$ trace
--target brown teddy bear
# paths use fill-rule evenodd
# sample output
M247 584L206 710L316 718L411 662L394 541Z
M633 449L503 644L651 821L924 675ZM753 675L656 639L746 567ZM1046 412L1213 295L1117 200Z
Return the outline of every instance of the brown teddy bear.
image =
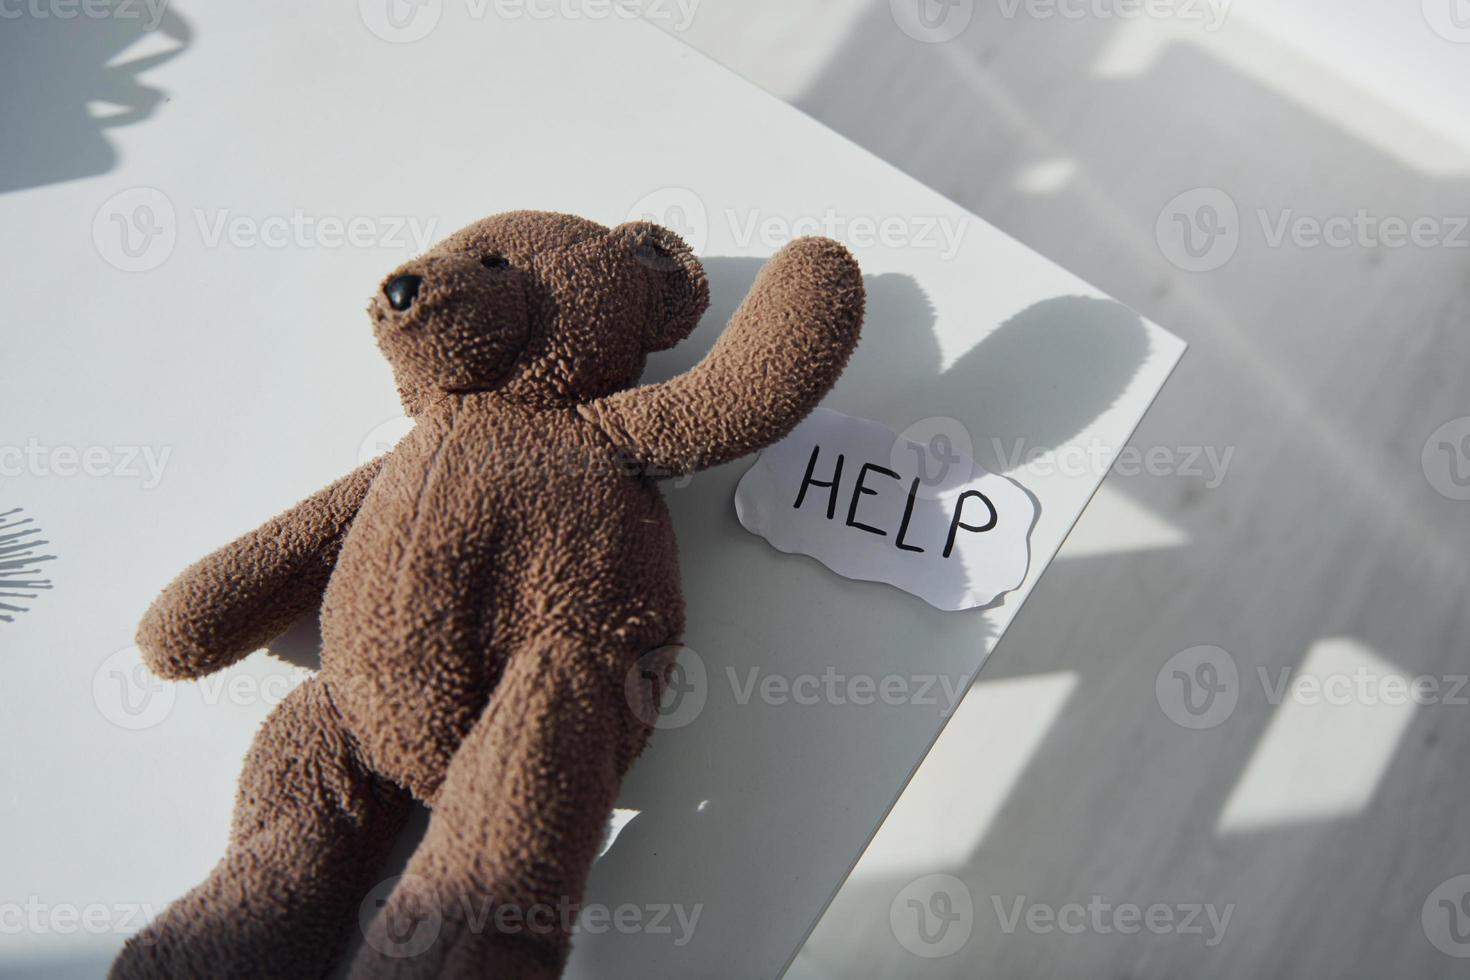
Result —
M368 309L415 428L393 449L184 571L147 610L137 640L150 669L166 679L194 679L237 662L319 606L323 641L320 673L294 690L266 720L244 762L228 852L205 881L168 907L121 951L113 977L318 978L333 968L414 798L432 808L428 831L373 924L351 976L556 978L567 959L572 918L625 772L646 741L669 649L682 636L683 608L672 523L654 479L733 461L789 433L835 383L858 339L865 298L858 265L839 243L812 237L791 242L769 262L712 350L695 368L665 383L635 387L649 352L671 347L695 328L709 301L702 265L676 234L641 221L611 229L571 215L513 211L472 224L387 277ZM424 949L416 927L436 930Z

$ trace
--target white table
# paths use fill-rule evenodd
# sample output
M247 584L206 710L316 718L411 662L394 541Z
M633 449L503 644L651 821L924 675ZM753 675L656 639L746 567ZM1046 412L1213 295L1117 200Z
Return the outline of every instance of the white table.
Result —
M137 921L136 906L160 906L200 879L223 851L238 766L254 729L301 671L259 654L210 682L167 693L140 685L128 647L135 622L158 588L188 562L348 470L400 413L361 308L382 273L416 250L413 224L437 238L486 213L524 206L572 211L612 224L648 212L689 232L707 258L714 308L690 342L650 363L650 379L677 373L706 349L774 246L790 234L822 230L850 243L867 274L871 302L860 352L826 405L902 429L929 416L955 419L974 441L978 458L1017 477L1041 502L1028 578L998 608L946 615L888 586L842 580L807 558L780 554L739 527L730 501L744 461L667 492L678 529L689 605L688 643L707 667L704 710L689 725L659 733L625 784L625 826L594 871L587 902L608 907L674 905L700 913L690 941L650 931L579 936L571 977L779 976L940 731L949 708L943 686L960 687L981 667L1181 354L1183 344L957 207L645 24L617 16L535 19L460 0L432 1L405 30L425 37L395 44L370 31L356 6L271 3L178 7L189 30L141 37L137 53L183 49L148 64L138 77L167 96L146 119L100 133L77 115L86 84L50 85L77 26L20 21L5 57L35 82L36 110L57 123L32 125L26 160L83 159L53 185L17 177L0 196L7 306L0 447L9 447L0 510L19 505L48 533L55 587L0 631L6 677L0 709L4 905L29 924L0 932L3 962L40 976L95 975ZM899 678L932 694L899 704L741 696L753 669L759 677ZM108 40L82 49L111 58L129 28L108 24ZM1027 464L999 463L1020 438ZM134 254L122 250L119 221L130 227ZM341 241L360 215L359 245Z

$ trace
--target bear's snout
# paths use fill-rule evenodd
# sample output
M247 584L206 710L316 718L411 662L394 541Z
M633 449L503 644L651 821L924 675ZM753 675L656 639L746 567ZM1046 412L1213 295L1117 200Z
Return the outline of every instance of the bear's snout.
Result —
M404 263L380 281L369 306L379 347L392 365L401 390L412 394L411 402L423 408L435 391L455 395L486 392L499 387L508 377L526 347L531 329L527 277L505 263L498 265L483 261L480 249L468 255L442 249Z
M395 276L384 286L384 292L394 310L401 312L409 308L417 294L422 281L422 276L410 274Z

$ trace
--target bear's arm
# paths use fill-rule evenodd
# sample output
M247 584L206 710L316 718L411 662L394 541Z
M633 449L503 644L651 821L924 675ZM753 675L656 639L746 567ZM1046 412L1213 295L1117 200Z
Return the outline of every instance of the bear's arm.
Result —
M858 340L864 308L864 289L858 264L844 247L830 239L811 237L790 242L763 267L753 287L711 350L699 364L670 381L621 391L583 406L582 413L601 427L618 446L655 476L679 475L727 462L777 442L801 421L835 384Z
M232 664L281 634L292 622L320 602L344 537L385 457L379 457L184 570L154 601L139 624L136 642L152 672L167 679L197 678Z

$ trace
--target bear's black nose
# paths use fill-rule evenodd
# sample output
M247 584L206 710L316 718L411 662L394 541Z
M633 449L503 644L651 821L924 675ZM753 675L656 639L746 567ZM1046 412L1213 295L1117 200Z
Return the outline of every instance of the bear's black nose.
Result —
M395 277L386 284L384 291L393 309L397 311L406 310L412 303L417 294L423 278L417 275L408 274Z

